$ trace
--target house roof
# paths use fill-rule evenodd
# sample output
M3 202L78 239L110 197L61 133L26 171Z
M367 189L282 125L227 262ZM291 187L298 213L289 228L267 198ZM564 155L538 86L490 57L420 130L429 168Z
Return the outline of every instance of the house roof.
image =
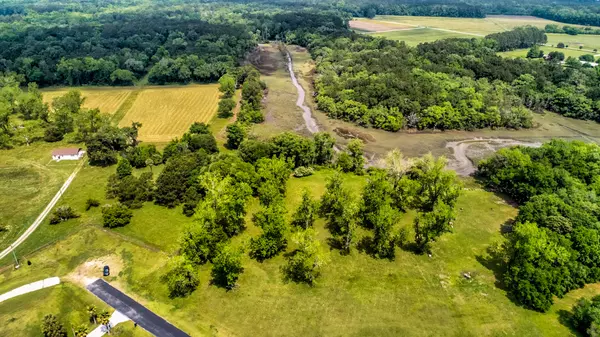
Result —
M60 148L52 151L52 156L61 156L74 155L78 155L80 150L82 150L79 148Z

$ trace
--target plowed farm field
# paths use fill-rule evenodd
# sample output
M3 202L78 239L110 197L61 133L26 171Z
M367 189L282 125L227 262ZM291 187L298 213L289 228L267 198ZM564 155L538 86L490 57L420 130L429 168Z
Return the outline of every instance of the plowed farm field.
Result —
M65 94L71 89L80 91L85 98L83 106L86 108L91 109L98 108L103 113L114 114L125 101L127 98L135 89L131 87L119 88L121 87L80 88L75 87L71 88L66 88L43 90L42 92L44 101L50 104L54 98Z
M120 122L119 126L127 126L134 122L139 122L143 125L139 131L139 139L146 142L167 142L176 137L182 136L193 122L203 122L208 123L216 113L220 94L217 84L196 85L165 87L147 87L140 92L132 106Z

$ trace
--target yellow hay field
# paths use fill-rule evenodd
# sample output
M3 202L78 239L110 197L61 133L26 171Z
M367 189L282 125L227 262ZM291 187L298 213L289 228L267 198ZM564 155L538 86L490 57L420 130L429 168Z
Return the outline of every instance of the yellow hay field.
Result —
M141 91L131 108L120 122L119 126L129 126L133 121L142 123L142 127L139 132L139 139L148 142L166 142L185 133L193 122L203 122L208 123L216 113L220 94L217 84L197 85L166 87L149 87Z
M85 98L83 106L89 109L98 108L103 113L114 114L135 88L128 87L126 88L102 87L104 88L66 88L47 90L42 90L44 101L50 104L54 98L66 94L71 89L79 90Z

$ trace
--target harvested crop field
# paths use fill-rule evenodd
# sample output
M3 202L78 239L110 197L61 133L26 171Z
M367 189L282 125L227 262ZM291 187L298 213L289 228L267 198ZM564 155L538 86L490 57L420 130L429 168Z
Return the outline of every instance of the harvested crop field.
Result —
M385 25L389 30L400 29L410 27L423 27L448 31L459 32L465 34L470 34L476 36L484 36L489 34L511 30L516 27L530 25L543 29L548 24L557 24L561 26L565 24L549 20L527 16L499 16L489 15L485 18L461 18L439 17L409 16L378 16L373 19L357 19L361 24L366 26L371 25L375 27L379 25ZM385 30L376 30L380 32Z
M148 142L166 142L185 133L193 122L203 122L208 123L216 113L220 94L216 84L198 85L163 87L147 87L140 92L132 106L120 122L119 126L127 126L134 122L142 122L142 127L139 132L139 139Z
M397 23L391 23L380 21L355 19L350 21L349 24L350 28L357 30L369 32L380 32L393 30L404 29L409 29L414 27L410 25L405 25Z
M42 90L44 101L50 104L54 98L64 95L70 90L79 90L85 98L84 107L89 109L98 108L103 113L114 114L136 88L130 87L123 88L119 87L80 88L74 87L72 88L65 88L46 90Z

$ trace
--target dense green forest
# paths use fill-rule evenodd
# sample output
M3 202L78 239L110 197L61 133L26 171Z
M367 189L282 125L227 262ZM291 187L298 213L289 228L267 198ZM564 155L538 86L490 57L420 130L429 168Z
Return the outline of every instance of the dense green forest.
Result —
M600 221L599 196L600 192L599 167L600 147L595 144L554 140L538 148L526 148L520 147L499 150L492 158L480 162L478 174L488 186L509 196L520 203L519 213L505 243L494 254L504 269L504 282L517 300L527 307L542 311L548 310L553 302L553 296L561 297L571 290L600 280Z
M559 59L509 59L498 56L495 52L532 46L547 42L543 31L530 26L502 33L492 34L483 39L446 39L412 48L401 43L350 34L332 37L311 35L295 38L309 47L317 63L318 77L315 82L318 106L331 117L392 131L405 127L424 129L471 129L489 127L503 127L518 128L531 126L531 111L550 110L572 118L599 120L598 72L574 59L567 60L567 67L562 66Z

